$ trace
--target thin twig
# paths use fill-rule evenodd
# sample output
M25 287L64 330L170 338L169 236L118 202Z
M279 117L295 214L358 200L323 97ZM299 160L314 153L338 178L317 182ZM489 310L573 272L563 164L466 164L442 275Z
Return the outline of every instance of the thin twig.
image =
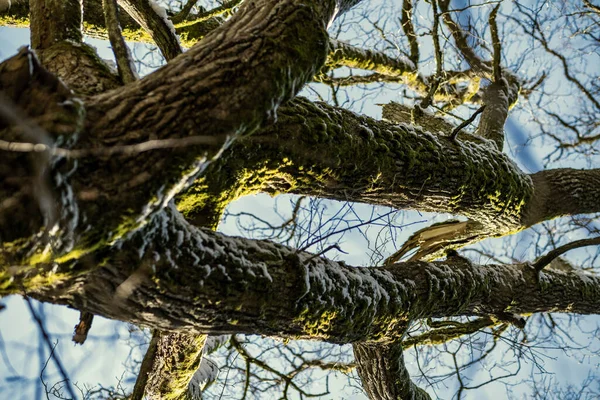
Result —
M334 244L327 247L319 253L315 254L306 260L307 261L309 261L317 257L319 257L323 255L329 251L335 249L344 254L349 254L340 248L338 244Z
M479 114L485 110L483 109L487 106L483 105L471 115L471 117L464 121L453 130L450 136L454 140L455 140L462 129L472 123Z
M193 136L185 138L163 139L151 140L140 143L129 145L121 145L72 150L58 147L53 147L40 143L12 142L0 140L0 150L16 152L35 153L49 152L53 155L76 159L91 156L110 156L119 154L124 155L133 155L152 150L178 148L196 145L217 145L222 144L228 140L228 135L213 136Z
M582 247L593 245L600 245L600 237L597 237L589 239L585 239L574 241L559 247L550 251L545 255L541 257L533 264L533 268L538 272L548 265L556 258L566 252L570 250Z
M188 0L186 4L184 6L178 13L171 17L171 20L173 24L177 24L184 21L188 16L192 9L196 4L199 0Z
M440 83L442 79L443 69L443 55L439 41L438 30L439 32L439 21L440 17L438 11L437 0L432 0L431 4L433 11L433 19L432 38L434 46L434 50L436 65L436 71L428 92L426 96L415 109L416 115L417 117L424 112L422 111L431 105Z
M410 59L414 64L416 68L420 57L419 52L419 46L412 21L413 11L413 5L412 0L404 0L402 6L401 26L409 43L410 49Z
M490 28L492 38L493 52L493 65L494 81L499 83L502 77L501 68L501 44L498 33L498 29L496 21L498 11L501 4L499 2L494 8L491 13L489 18Z
M53 345L41 319L35 311L32 304L30 299L27 295L23 295L23 296L27 303L29 309L32 316L36 322L50 351L50 356L54 362L64 382L68 392L72 399L76 399L75 392L71 386L70 381L66 372L60 360L58 355L54 350L55 345Z

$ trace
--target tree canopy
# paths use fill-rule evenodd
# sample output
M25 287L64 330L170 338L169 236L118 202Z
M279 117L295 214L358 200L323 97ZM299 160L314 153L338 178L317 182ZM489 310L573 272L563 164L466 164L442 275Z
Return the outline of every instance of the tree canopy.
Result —
M74 308L82 312L74 340L84 342L95 314L152 329L152 337L130 398L218 398L207 386L217 377L210 355L226 342L225 363L240 365L227 354L236 353L243 365L232 396L261 398L276 389L301 398L316 395L297 377L311 369L359 375L361 389L370 399L460 398L486 384L515 376L526 358L543 372L533 353L548 343L566 351L575 349L579 340L568 333L580 316L600 314L600 278L596 273L600 236L596 221L600 208L599 139L600 6L586 0L570 3L480 1L234 0L216 3L140 0L34 0L9 3L1 12L4 26L28 26L32 44L0 63L0 297L13 295ZM265 218L253 207L236 214L229 207L236 200L256 192L289 198L291 204ZM141 75L127 41L154 43L165 62L159 69ZM468 376L473 365L485 366L498 343L511 344L513 360L492 359L488 378L481 382ZM300 340L352 346L354 357L332 351L320 357L293 341ZM116 69L85 42L84 35L109 40ZM528 396L553 390L559 397L573 389L554 386L531 375ZM364 238L352 252L363 258L344 257L346 233ZM276 368L261 356L275 352L294 369ZM236 219L241 237L220 232L225 219ZM591 375L579 393L598 393L597 377ZM404 211L428 212L409 237L405 233L418 217ZM451 394L440 392L448 376L457 380ZM410 355L419 365L416 380L405 359ZM66 398L77 397L67 380L61 388ZM270 348L257 356L252 346ZM245 334L276 338L261 341ZM452 219L436 219L436 214L453 215Z

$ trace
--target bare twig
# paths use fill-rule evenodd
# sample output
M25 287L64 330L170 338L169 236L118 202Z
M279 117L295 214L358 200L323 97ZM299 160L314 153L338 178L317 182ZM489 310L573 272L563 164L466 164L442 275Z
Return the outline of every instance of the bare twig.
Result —
M315 254L306 260L307 261L309 261L317 257L321 257L322 256L329 251L335 249L340 252L344 254L348 254L348 253L342 250L338 244L334 244L327 247L320 252L316 254Z
M68 392L72 399L77 399L74 390L71 385L67 374L60 360L58 355L54 350L55 345L53 345L48 334L46 330L43 322L39 316L34 309L33 305L31 301L27 295L23 295L24 299L25 299L31 314L38 326L46 344L50 350L50 356L55 364L64 382Z
M490 28L492 38L493 52L493 64L494 82L500 82L502 77L501 68L501 44L498 33L498 29L496 21L497 15L500 6L500 2L494 8L491 13L489 18Z
M485 328L492 327L498 323L488 316L464 323L456 321L440 321L448 324L445 326L441 326L430 323L433 328L435 328L416 336L409 336L403 340L402 345L403 349L407 349L414 346L432 344L430 345L445 343L464 335L472 334ZM451 322L452 326L448 326Z
M412 0L404 0L402 6L402 13L401 20L402 28L404 32L409 43L410 51L410 59L416 66L418 63L420 55L419 54L419 46L412 21L413 9L413 5Z
M596 238L585 239L574 241L559 247L555 249L550 251L545 255L539 258L533 265L534 269L539 272L545 267L551 263L554 259L566 252L570 250L582 247L594 245L600 245L600 237L594 237Z
M148 375L151 371L156 357L156 354L160 337L160 331L154 329L149 346L143 359L140 368L134 387L133 392L131 395L131 400L143 400L145 393L148 379Z
M468 119L464 121L453 130L450 136L455 141L457 137L461 130L473 122L477 116L478 115L482 112L483 112L486 106L484 105L483 105L471 115Z
M188 16L192 9L196 4L199 0L187 0L186 4L183 7L178 13L171 17L171 21L175 24L177 24L184 21Z

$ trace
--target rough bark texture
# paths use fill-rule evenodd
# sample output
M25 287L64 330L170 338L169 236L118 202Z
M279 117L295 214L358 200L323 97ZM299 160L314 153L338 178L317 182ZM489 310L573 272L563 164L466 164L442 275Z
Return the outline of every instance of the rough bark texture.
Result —
M24 286L29 295L43 301L69 305L96 314L169 331L224 334L238 332L323 340L339 343L369 340L384 341L400 339L408 322L416 318L483 315L499 315L503 313L567 312L583 314L596 314L600 306L600 278L577 272L544 271L538 276L529 264L507 265L475 265L460 257L453 257L441 262L408 262L385 267L359 268L332 261L270 242L228 237L190 226L173 208L169 208L126 241L72 261L51 265L9 270L13 281L4 280L2 295L20 292Z
M202 148L191 146L179 151L155 152L118 160L119 168L136 172L124 175L121 182L115 182L113 176L108 182L101 177L106 175L92 165L81 165L86 171L86 183L74 189L78 191L95 191L106 195L98 206L104 210L125 207L145 216L154 209L162 207L179 187L207 165L207 161L220 150L226 139L250 133L264 120L275 117L277 106L297 92L314 74L316 70L325 60L327 42L323 19L327 19L328 15L320 15L318 9L289 2L279 2L275 5L265 2L248 2L231 20L205 38L201 45L193 48L155 73L120 90L96 97L88 102L88 135L82 146L123 144L153 139L173 139L201 135L215 138L215 145ZM109 204L120 189L131 185L132 178L143 181L144 185L131 192L131 198L118 200L119 204ZM315 29L305 30L306 25L313 25ZM153 206L147 203L153 197Z
M71 89L82 95L91 95L121 86L118 77L110 71L106 64L98 57L94 49L82 42L82 5L80 0L62 1L58 0L50 1L31 1L31 20L32 26L30 31L31 45L45 68L62 79Z
M600 203L600 170L580 170L568 168L547 170L533 174L532 178L535 189L533 198L535 199L527 211L525 222L530 225L561 216L591 213L599 212Z
M179 397L200 359L203 337L192 334L253 333L355 344L360 373L368 393L373 399L428 398L408 380L399 342L411 320L429 317L505 315L509 313L560 312L597 313L600 308L600 278L570 270L536 272L529 264L480 266L455 256L439 262L411 262L359 269L267 241L232 238L190 225L215 226L225 205L239 196L256 191L293 193L376 204L466 215L487 235L502 235L556 216L599 211L599 171L550 170L529 177L486 141L456 141L404 125L377 121L334 107L299 99L279 108L322 68L329 48L325 26L358 1L246 0L240 10L182 56L163 20L158 21L146 1L126 0L130 12L155 38L171 62L153 74L124 87L88 47L82 46L80 2L32 1L32 43L44 65L86 101L79 100L26 50L0 66L0 89L25 112L0 124L3 142L26 141L49 147L61 146L78 152L162 140L180 140L181 148L132 154L101 154L73 159L7 152L0 165L0 296L26 291L31 297L170 332L157 334L137 394ZM343 63L413 80L413 62L393 59L334 42L331 67ZM501 147L502 127L510 104L490 87L479 135L492 139ZM178 198L181 215L170 201L196 178L195 185ZM96 16L91 6L86 16L104 23L101 8ZM433 127L445 134L448 126L429 119ZM14 221L13 215L33 215L28 219ZM478 62L474 54L464 56L474 65ZM467 229L462 244L472 239ZM40 137L26 133L41 131ZM446 231L449 225L434 227Z
M311 6L290 1L271 3L267 0L246 3L238 13L222 27L212 32L203 42L155 73L135 83L86 100L85 134L79 141L80 148L129 144L152 139L180 139L200 135L213 141L211 146L187 146L180 150L156 151L139 155L104 158L105 168L98 168L98 157L84 158L79 162L66 190L75 195L79 217L92 221L102 218L104 224L90 231L88 225L79 225L86 233L74 251L81 253L87 246L96 247L115 240L141 224L153 212L163 207L171 197L207 166L209 160L232 138L252 132L263 120L274 119L278 105L291 97L312 77L325 60L327 48L326 22L332 17L333 3ZM53 135L58 127L46 122L40 125ZM22 69L29 70L24 63ZM232 94L231 87L237 87Z
M357 370L364 388L370 399L389 400L429 400L430 396L423 390L419 388L411 382L410 377L404 363L403 352L402 346L398 343L383 344L359 343L354 345L354 352L357 365Z
M120 0L119 3L132 18L141 25L146 32L148 32L161 51L164 57L167 61L172 59L181 53L181 48L175 33L174 28L170 22L166 20L155 10L153 5L147 0Z
M81 24L82 26L82 7L81 0L47 0L45 1L32 1L30 10L31 20L31 46L35 49L46 49L59 42L66 41L71 41L79 44L82 40Z
M256 191L264 191L275 194L284 192L413 209L460 214L481 222L496 234L521 228L522 208L529 200L533 188L530 178L519 170L506 156L489 146L472 142L458 142L411 127L379 121L321 103L312 103L304 99L296 99L280 109L277 125L264 128L251 137L233 144L187 195L182 196L180 207L192 218L202 212L202 203L205 199L222 200L224 204L238 196Z
M200 364L202 357L202 352L207 335L190 335L186 333L171 333L155 331L152 338L155 348L146 355L152 365L148 370L143 392L146 397L139 397L140 400L143 398L161 400L189 399L188 393L188 384L192 376ZM137 400L134 396L131 400Z
M486 107L482 114L479 126L478 133L481 136L492 140L500 151L503 149L504 141L504 125L507 118L509 109L508 90L508 84L504 80L503 83L491 83L484 91L483 101Z

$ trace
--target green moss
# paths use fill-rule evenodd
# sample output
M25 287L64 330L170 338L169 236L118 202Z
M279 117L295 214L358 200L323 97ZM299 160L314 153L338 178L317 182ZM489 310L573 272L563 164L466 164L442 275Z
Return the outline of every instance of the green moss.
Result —
M319 313L311 313L307 307L300 314L294 321L304 327L303 329L308 335L316 337L326 338L330 335L328 333L332 330L334 323L337 319L338 315L337 311L333 311L325 310Z
M22 28L28 28L29 26L29 22L28 18L22 17L15 15L0 15L0 26L8 26Z
M204 346L207 336L205 335L198 335L189 345L181 349L177 352L178 360L169 366L167 372L170 376L166 387L161 388L161 394L163 399L170 400L175 400L185 398L188 389L188 385L194 373L200 365Z

